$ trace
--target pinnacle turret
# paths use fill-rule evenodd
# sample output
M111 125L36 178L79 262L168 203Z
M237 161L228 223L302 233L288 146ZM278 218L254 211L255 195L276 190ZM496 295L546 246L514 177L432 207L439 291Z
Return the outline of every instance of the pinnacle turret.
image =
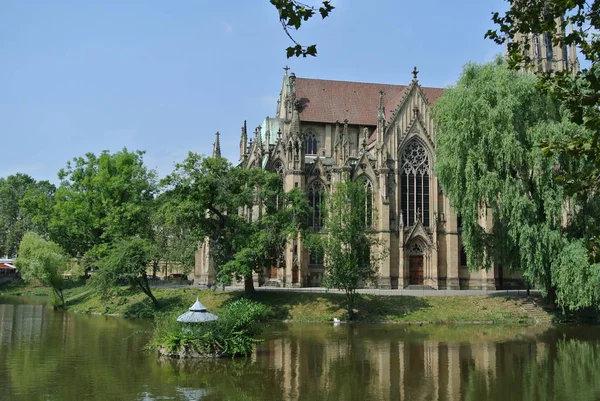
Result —
M217 131L215 135L215 141L213 144L213 158L219 157L220 158L221 157L220 138L219 140L220 133Z

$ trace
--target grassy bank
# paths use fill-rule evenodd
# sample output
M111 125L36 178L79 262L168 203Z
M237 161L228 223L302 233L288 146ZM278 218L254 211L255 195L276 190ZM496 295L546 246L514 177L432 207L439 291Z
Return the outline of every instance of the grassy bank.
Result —
M437 323L453 323L528 324L532 323L520 306L515 300L499 297L472 296L466 297L421 297L362 295L356 304L358 322ZM109 300L103 300L83 285L74 282L66 289L65 294L68 309L76 312L150 318L166 314L184 313L197 298L211 311L218 312L223 305L244 296L243 292L229 292L202 290L186 287L179 289L153 289L154 293L161 305L160 311L154 310L150 301L141 293L133 292L126 287L120 288L115 296ZM341 318L345 311L345 297L340 294L325 294L269 291L255 293L251 298L256 301L263 303L269 308L268 319L274 321L311 322L331 322L334 317ZM0 295L20 295L50 298L50 290L42 287L28 286L21 284L11 284L0 287Z

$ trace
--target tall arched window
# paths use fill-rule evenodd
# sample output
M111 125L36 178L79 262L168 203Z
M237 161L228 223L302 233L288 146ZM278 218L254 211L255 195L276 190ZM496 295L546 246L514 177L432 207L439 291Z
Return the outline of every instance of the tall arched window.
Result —
M315 133L313 132L309 132L306 137L306 145L307 145L306 149L306 154L309 155L316 155L317 153L317 137Z
M544 33L544 40L546 47L546 58L548 59L552 59L553 57L553 49L552 38L550 34L546 33Z
M428 154L421 142L417 140L414 140L406 146L402 155L401 164L401 195L401 208L404 219L404 224L408 226L414 225L417 219L421 220L424 226L428 227L430 224L430 219L429 215L430 209L430 198L429 194L430 184L429 171L430 167Z
M373 193L373 187L372 183L369 179L365 177L361 177L358 181L364 186L365 196L364 212L365 225L369 227L373 225L373 206L374 202Z
M284 169L283 162L279 159L274 162L273 167L274 172L278 174L280 178L280 185L283 190L284 186ZM278 211L282 206L282 200L278 194L276 197L275 202L275 206Z
M316 230L320 229L323 225L323 214L322 209L325 192L325 187L323 183L319 180L314 180L311 184L308 190L308 196L309 204L311 209L311 213L309 217L309 226Z

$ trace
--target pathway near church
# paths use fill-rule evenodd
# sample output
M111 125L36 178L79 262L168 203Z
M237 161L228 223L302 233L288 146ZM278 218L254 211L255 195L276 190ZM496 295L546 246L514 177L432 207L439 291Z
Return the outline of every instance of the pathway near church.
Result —
M424 289L415 290L399 289L392 290L376 289L357 289L358 294L384 295L389 296L500 296L523 297L527 296L527 290L446 290ZM319 287L286 288L278 287L255 287L256 291L295 292L320 293L327 293L344 294L344 291ZM243 286L226 286L224 291L239 291L243 290ZM161 286L161 288L181 288L181 285L170 285L168 286ZM205 286L192 285L190 288L206 289ZM539 295L539 291L535 290L531 290L530 295ZM216 291L223 291L222 287L218 286Z

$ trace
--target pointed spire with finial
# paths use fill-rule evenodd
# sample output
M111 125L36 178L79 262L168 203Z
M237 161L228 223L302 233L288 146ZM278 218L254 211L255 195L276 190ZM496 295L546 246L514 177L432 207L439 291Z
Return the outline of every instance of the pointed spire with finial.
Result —
M265 143L264 145L266 149L268 149L271 141L270 127L271 127L270 118L267 116L265 119Z
M245 119L244 123L241 129L240 148L240 159L243 159L246 155L248 150L247 148L248 144L247 131L247 124Z
M378 119L386 121L385 120L385 116L384 97L384 91L382 90L380 90L379 108L378 113Z
M415 66L412 72L413 78L413 80L414 82L418 81L418 75L419 71L418 71L416 66Z
M220 134L217 130L215 137L216 135L215 141L213 144L213 158L222 157L221 154L220 142L219 138Z
M385 119L386 121L384 102L384 91L380 90L379 108L378 112L377 133L376 131L377 142L380 146L383 142L383 137L385 129Z

